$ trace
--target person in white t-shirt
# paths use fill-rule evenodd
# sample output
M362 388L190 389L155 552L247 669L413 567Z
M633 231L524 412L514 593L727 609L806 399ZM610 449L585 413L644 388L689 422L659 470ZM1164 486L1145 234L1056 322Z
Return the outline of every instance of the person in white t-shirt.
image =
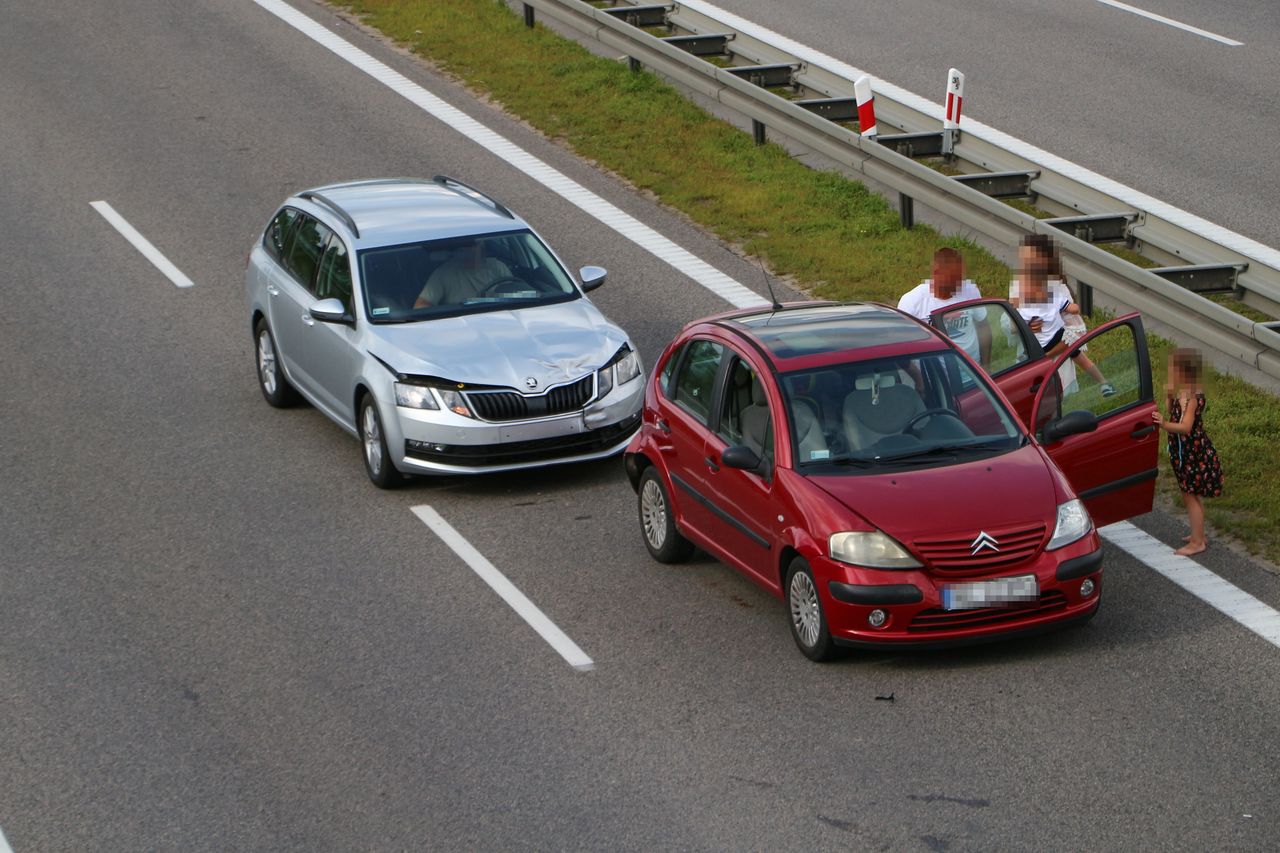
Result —
M964 278L963 258L957 250L945 246L934 253L931 277L902 296L898 304L898 309L928 323L935 312L952 305L982 297L975 283ZM976 309L957 312L945 318L945 330L951 339L984 367L988 366L991 346L991 333L984 309Z
M1066 317L1078 318L1081 310L1061 277L1061 270L1052 239L1040 234L1024 237L1019 248L1019 277L1011 283L1010 300L1035 336L1047 357L1055 358L1068 349L1068 342L1064 340L1067 330ZM1103 396L1113 396L1115 390L1098 368L1085 354L1082 348L1071 354L1071 360L1098 383Z

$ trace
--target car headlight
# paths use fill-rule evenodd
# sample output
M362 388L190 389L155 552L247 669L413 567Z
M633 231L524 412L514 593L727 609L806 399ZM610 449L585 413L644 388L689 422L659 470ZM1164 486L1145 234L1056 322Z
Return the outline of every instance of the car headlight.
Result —
M474 416L465 398L462 393L454 389L448 389L436 388L435 391L439 396L445 408L456 414L464 417L473 418Z
M628 351L622 358L618 359L614 365L615 383L621 385L633 380L641 375L641 367L638 355L635 351Z
M439 406L431 389L427 386L396 382L394 386L397 406L421 409L438 410Z
M609 394L613 386L613 370L611 366L607 366L597 371L597 397L602 398Z
M1056 526L1052 537L1045 550L1052 550L1063 547L1078 540L1087 534L1092 528L1092 521L1081 500L1076 499L1058 505Z
M879 531L872 532L841 532L833 534L829 541L829 552L832 559L849 564L868 567L890 569L905 569L918 568L922 565L910 555L903 546L887 535Z

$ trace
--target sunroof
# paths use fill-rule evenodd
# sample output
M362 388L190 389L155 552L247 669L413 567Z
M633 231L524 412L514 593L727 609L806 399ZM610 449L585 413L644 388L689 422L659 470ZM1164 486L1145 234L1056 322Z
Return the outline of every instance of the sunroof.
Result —
M734 320L746 328L778 358L791 358L831 352L926 340L931 336L927 330L894 311L875 305L835 305L759 314Z

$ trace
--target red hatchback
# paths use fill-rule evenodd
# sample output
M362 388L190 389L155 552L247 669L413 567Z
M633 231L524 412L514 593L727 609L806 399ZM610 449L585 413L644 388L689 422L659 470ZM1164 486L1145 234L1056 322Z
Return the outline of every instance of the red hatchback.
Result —
M692 323L665 349L647 383L642 426L626 452L626 469L638 496L641 529L648 551L663 563L686 559L696 545L742 572L787 602L792 633L801 651L815 661L830 657L838 646L925 647L1037 632L1092 618L1100 602L1102 559L1096 527L1151 510L1158 459L1150 367L1141 320L1133 314L1097 328L1058 360L1047 359L1017 312L1001 300L982 300L947 309L929 326L882 304L809 303L732 312ZM950 340L943 329L978 327L982 343L973 358ZM1071 367L1070 353L1085 348L1107 379L1101 385Z

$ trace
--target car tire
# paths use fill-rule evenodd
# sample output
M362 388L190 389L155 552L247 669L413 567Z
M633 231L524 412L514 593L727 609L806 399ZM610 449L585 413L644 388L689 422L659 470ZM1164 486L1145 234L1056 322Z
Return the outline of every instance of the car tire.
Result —
M278 408L289 408L300 402L301 397L285 376L279 358L274 338L265 318L260 318L255 326L255 360L258 383L264 398L269 405Z
M394 489L403 484L406 478L393 464L389 453L378 407L375 399L371 394L367 394L361 399L357 422L362 454L366 471L371 482L380 489Z
M640 479L638 491L638 509L642 537L651 556L660 563L677 563L689 559L694 549L692 543L682 536L676 528L669 495L656 468L650 466L645 469Z
M818 662L830 661L837 656L838 650L830 635L817 584L808 563L802 557L796 557L791 562L787 573L785 589L788 612L788 620L793 638L801 652L811 660Z

